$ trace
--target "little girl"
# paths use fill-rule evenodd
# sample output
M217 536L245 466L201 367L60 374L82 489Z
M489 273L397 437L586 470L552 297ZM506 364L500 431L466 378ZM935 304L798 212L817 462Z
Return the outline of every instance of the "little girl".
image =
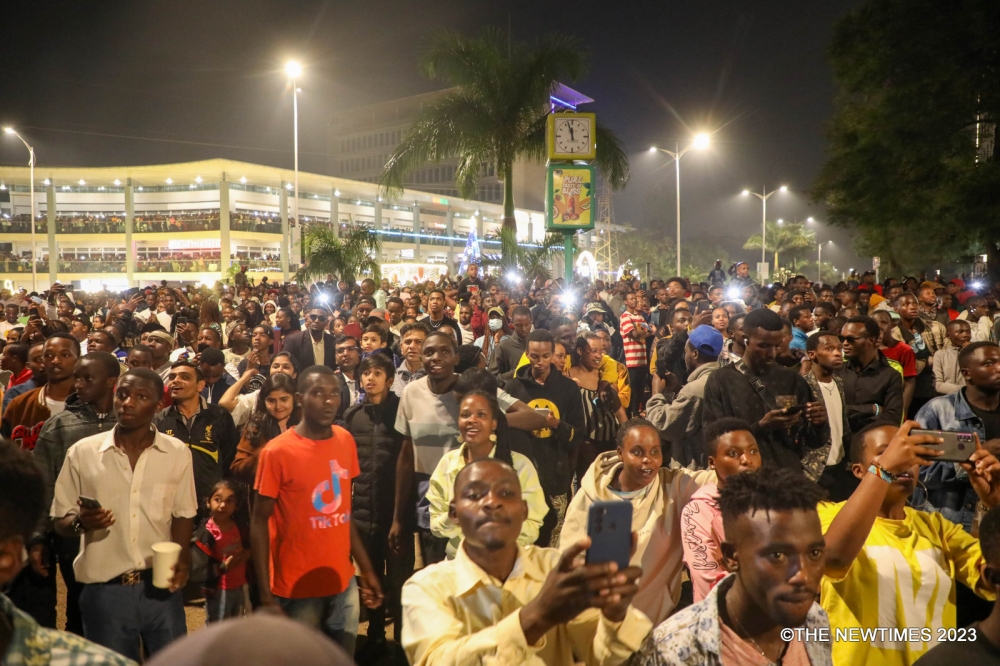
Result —
M224 478L215 485L210 493L208 505L212 517L196 532L193 553L194 560L192 571L197 571L200 563L205 569L204 580L207 622L213 622L242 615L244 602L244 587L247 583L246 564L250 557L250 550L244 547L245 540L243 534L233 519L234 514L240 506L243 490L238 482Z

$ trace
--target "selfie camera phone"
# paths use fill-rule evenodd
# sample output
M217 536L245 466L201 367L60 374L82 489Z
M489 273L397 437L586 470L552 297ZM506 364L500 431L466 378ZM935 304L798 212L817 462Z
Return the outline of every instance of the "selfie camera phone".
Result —
M786 414L790 415L794 415L803 412L805 408L805 404L796 404L785 408Z
M910 435L918 436L925 435L943 439L941 444L926 444L922 446L943 450L942 454L933 458L934 461L960 462L960 463L968 461L976 447L974 434L969 432L958 432L935 430L914 429L910 431Z
M588 527L587 531L592 543L585 556L588 564L616 561L619 571L629 567L631 546L632 506L630 502L624 501L605 502L593 503L588 512Z

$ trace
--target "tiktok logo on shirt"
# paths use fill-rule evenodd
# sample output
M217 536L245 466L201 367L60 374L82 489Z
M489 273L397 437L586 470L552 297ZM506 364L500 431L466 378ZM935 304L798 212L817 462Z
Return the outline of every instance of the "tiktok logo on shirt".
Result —
M334 515L341 505L342 501L341 479L349 479L348 470L342 468L336 460L330 460L331 479L323 481L315 487L312 496L313 507L322 515L309 518L313 529L323 529L334 526L345 524L349 521L350 516L349 512L344 512ZM329 503L325 501L324 497L328 492L332 492L332 499Z

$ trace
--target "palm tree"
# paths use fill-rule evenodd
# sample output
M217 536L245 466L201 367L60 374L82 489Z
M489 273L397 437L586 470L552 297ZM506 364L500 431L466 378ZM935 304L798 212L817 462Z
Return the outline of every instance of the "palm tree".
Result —
M815 245L815 236L814 232L806 230L802 223L778 224L772 222L766 222L766 250L773 252L774 271L778 269L779 254L789 251L811 247ZM754 234L745 243L742 249L761 249L761 234Z
M381 279L380 269L382 242L381 236L366 228L361 227L350 230L345 236L338 237L335 229L324 225L314 224L304 228L302 240L304 254L306 261L296 274L295 279L301 285L318 278L322 278L329 274L334 275L350 284L354 284L359 276L370 277L377 281Z
M514 231L502 227L499 233L501 248L514 247L513 252L508 254L485 253L481 254L481 262L484 267L498 266L509 272L516 271L529 284L538 277L548 280L552 277L550 267L556 251L564 247L564 239L562 234L547 234L540 245L533 247L528 247L517 243Z
M458 159L455 177L460 195L467 199L475 198L479 180L490 165L504 182L504 228L515 230L515 206L512 184L513 163L520 158L542 160L546 157L545 129L550 93L559 80L572 82L584 74L586 59L579 39L560 35L547 35L533 45L511 41L507 32L494 28L487 28L477 36L467 37L449 30L440 30L434 34L420 64L425 75L455 88L429 106L406 133L386 164L379 183L385 196L400 195L410 172L426 163L454 157ZM623 188L629 177L628 157L614 133L598 124L595 134L597 153L595 162L613 189ZM503 248L504 255L513 253L514 243Z

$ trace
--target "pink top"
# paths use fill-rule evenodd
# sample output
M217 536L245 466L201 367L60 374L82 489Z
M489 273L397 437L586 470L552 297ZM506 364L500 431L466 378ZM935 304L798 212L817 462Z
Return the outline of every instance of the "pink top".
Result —
M693 496L683 509L681 517L681 537L684 555L683 559L688 568L693 588L693 596L695 603L704 599L713 586L729 573L722 567L721 543L724 538L724 534L721 514L717 502L719 493L716 484L703 485Z
M243 550L242 538L238 528L235 524L227 531L223 532L215 523L210 517L205 528L211 533L215 540L213 557L221 562L230 556L235 555ZM241 588L247 582L246 569L246 562L230 569L220 577L219 589L233 590Z

